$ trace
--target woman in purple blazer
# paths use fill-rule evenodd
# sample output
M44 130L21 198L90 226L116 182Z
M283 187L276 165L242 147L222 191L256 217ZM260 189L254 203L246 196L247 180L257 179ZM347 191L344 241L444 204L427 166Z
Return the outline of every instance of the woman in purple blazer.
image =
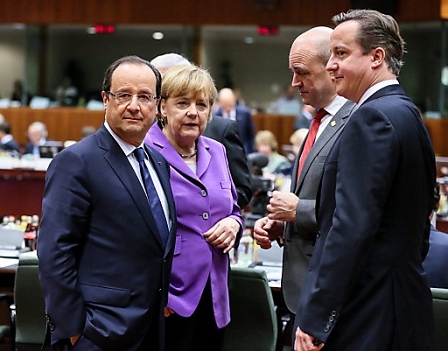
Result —
M175 66L164 74L159 109L158 122L151 127L147 141L164 156L171 166L171 184L175 200L178 221L175 248L168 303L164 313L167 318L166 351L217 350L221 348L224 327L230 322L228 283L229 262L228 253L238 242L242 231L240 209L237 204L237 193L230 174L224 146L214 140L201 136L211 117L211 108L217 93L213 80L207 71L193 66Z

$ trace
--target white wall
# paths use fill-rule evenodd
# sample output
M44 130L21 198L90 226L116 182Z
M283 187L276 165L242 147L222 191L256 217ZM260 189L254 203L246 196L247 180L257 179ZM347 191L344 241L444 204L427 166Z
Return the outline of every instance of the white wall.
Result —
M0 26L0 83L0 98L10 98L13 90L13 82L17 79L24 80L25 70L25 57L24 53L25 39L25 32L22 30L17 30Z

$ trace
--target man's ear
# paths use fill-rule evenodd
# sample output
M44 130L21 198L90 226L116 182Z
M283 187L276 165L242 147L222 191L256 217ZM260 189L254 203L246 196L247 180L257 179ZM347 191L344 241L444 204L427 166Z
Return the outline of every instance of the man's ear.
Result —
M385 60L385 52L383 48L379 47L377 48L376 48L371 51L372 59L372 67L375 68L376 68L382 65Z

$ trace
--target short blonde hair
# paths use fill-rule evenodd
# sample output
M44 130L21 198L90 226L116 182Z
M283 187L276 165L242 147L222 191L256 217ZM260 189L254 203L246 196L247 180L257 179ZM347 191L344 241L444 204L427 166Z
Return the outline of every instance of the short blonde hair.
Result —
M278 144L277 140L275 136L272 131L266 130L260 130L262 131L258 131L255 137L255 144L257 145L262 144L269 145L272 151L277 152L278 150Z
M300 147L307 134L309 130L306 128L299 128L301 129L297 129L290 137L289 140L291 144Z
M208 120L210 120L212 115L212 107L215 101L217 94L217 90L213 79L208 71L192 64L190 65L184 65L174 66L167 70L163 76L161 92L161 100L191 94L197 95L204 94L209 103L210 109ZM157 118L163 127L166 123L166 119L161 115L160 105L160 101L159 101Z

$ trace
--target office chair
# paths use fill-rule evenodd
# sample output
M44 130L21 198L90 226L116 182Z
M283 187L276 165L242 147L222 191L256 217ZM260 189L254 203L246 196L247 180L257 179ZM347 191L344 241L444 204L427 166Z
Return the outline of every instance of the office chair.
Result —
M435 325L435 347L434 351L446 351L448 343L448 289L436 288L431 288L431 291L433 299L434 321Z
M231 321L225 330L223 351L275 351L278 331L276 312L271 290L269 286L266 271L249 268L231 267L230 294L230 301Z
M0 294L0 299L1 311L2 315L7 316L7 324L0 324L0 343L2 344L6 343L10 344L11 351L15 351L14 332L14 328L10 312L11 297L5 294Z
M32 251L20 254L18 267L16 275L14 292L15 308L15 338L17 351L28 350L40 350L44 341L46 328L45 307L44 299L39 280L37 251Z

